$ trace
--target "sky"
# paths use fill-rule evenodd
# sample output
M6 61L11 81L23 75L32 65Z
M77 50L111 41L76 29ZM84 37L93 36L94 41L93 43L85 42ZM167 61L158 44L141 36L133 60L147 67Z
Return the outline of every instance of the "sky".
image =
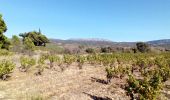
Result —
M42 33L46 35L49 38L63 39L67 39L74 38L72 39L81 38L94 38L110 40L115 41L145 41L161 39L170 39L170 0L0 0L0 12L3 16L3 18L7 24L8 30L5 34L7 37L11 38L13 34L17 35L20 33L22 33L41 29Z

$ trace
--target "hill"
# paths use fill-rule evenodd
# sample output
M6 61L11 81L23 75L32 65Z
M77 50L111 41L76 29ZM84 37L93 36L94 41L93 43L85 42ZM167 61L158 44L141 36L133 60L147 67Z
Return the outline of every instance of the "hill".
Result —
M66 40L56 39L50 39L51 41L52 42L64 45L67 44L81 45L94 46L109 46L124 47L131 47L135 46L136 42L115 42L103 39L70 39ZM161 47L165 48L170 49L170 39L163 39L159 40L147 41L145 42L149 44L152 46L157 47Z

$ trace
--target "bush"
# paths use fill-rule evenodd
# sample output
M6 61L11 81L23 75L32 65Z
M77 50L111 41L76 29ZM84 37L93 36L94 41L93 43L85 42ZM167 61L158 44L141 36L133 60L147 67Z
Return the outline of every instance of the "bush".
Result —
M138 51L142 52L143 53L148 52L149 51L149 47L148 44L141 42L140 42L136 43L136 44Z
M95 50L92 48L87 48L86 51L88 53L95 53Z
M85 62L86 61L86 57L84 56L80 56L80 54L77 58L78 65L79 69L82 69L83 65Z
M145 77L142 79L138 79L133 76L134 75L129 75L129 77L127 81L128 84L125 89L126 89L128 96L129 94L132 100L136 99L143 100L155 100L159 95L160 91L162 88L162 81L161 83L162 77L157 73L158 72L154 73L154 75L150 77Z
M50 68L53 68L54 66L54 62L60 62L60 57L59 57L55 55L49 55L48 58L50 62Z
M0 75L1 79L5 80L6 79L8 74L12 72L12 71L15 67L15 64L9 61L5 60L1 61L0 62Z
M33 96L32 95L31 100L45 100L43 96L39 95L35 96Z
M64 63L67 64L67 67L72 64L72 63L76 61L76 57L73 55L64 55L63 60L64 58Z
M105 72L106 70L107 76L106 75L107 79L107 83L110 83L112 78L113 78L114 70L112 67L106 67Z
M20 71L23 72L27 72L30 67L35 65L36 63L35 59L27 57L22 56L21 58L20 56L20 64L21 62Z
M39 59L38 60L38 64L37 68L38 68L37 72L35 72L35 75L42 75L43 70L44 72L45 65L44 67L45 62L46 58L47 60L46 55L41 55Z
M24 41L24 48L27 50L31 50L32 52L35 48L35 45L34 44L30 38L26 37Z
M15 35L13 35L11 40L12 46L12 51L17 52L21 52L21 43L19 37Z
M101 47L101 52L104 53L108 53L112 52L112 48L110 47L103 47L102 49Z
M14 53L7 51L9 50L1 49L0 50L0 56L8 56L13 54Z

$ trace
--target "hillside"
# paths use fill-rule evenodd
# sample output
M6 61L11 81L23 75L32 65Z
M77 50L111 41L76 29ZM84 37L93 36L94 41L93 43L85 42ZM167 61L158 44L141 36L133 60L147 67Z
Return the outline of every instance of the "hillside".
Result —
M71 39L67 40L55 39L51 39L51 41L55 43L66 44L76 44L80 45L95 46L117 46L126 47L130 47L135 46L135 43L137 42L115 42L107 40L101 39ZM170 49L170 39L160 39L162 40L158 40L148 41L146 42L152 46L157 47L161 47L165 48Z

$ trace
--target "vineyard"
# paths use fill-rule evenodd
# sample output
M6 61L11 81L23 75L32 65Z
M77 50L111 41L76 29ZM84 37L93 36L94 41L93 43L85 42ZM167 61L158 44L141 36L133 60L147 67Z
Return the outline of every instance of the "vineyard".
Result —
M7 97L3 96L1 97L6 99L3 100L10 99L23 99L28 98L28 100L44 100L63 99L66 97L63 93L70 93L75 92L74 97L79 94L77 98L90 98L96 100L118 100L116 99L125 100L135 100L133 99L142 100L154 100L159 99L164 100L168 98L164 90L168 90L168 86L167 84L170 77L170 52L158 53L160 54L152 53L108 53L100 54L100 53L76 55L71 54L67 54L61 55L49 53L43 53L32 56L26 55L22 55L16 56L15 54L7 53L4 57L2 53L1 58L3 59L0 63L0 76L2 80L0 84L2 89L7 92L8 92ZM96 90L100 87L104 87L102 88L107 91L106 95L104 92L101 96L94 96L85 89L94 90L92 91ZM114 93L117 89L123 91L121 95L116 98ZM59 89L64 92L59 94L59 90L57 90L56 86L64 87ZM15 95L12 93L17 92ZM66 86L68 89L65 90ZM85 96L87 97L83 97L82 94Z

